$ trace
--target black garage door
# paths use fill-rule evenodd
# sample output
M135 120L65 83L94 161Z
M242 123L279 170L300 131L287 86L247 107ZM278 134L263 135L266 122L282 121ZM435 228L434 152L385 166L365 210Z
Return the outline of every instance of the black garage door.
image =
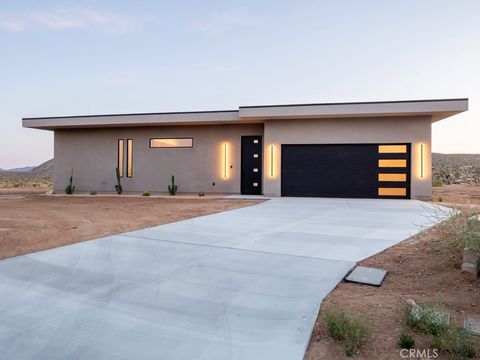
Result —
M410 144L306 144L304 145L282 145L281 170L281 192L283 196L330 197L359 198L410 198Z

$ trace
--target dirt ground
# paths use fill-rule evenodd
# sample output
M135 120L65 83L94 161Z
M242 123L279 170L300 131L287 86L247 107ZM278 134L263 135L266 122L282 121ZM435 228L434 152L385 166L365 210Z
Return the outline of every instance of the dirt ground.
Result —
M173 198L163 197L122 196L64 196L44 195L46 190L10 189L0 189L0 259L79 242L113 234L205 215L256 204L258 200L238 200L214 198L184 197L177 197Z
M448 242L439 241L438 230L434 228L426 231L379 254L363 261L361 265L387 269L389 274L380 288L343 282L328 296L323 303L305 360L330 359L346 359L344 345L329 338L323 320L326 308L337 307L373 318L375 324L371 340L356 358L361 359L402 359L397 341L401 333L414 334L403 323L402 309L407 299L443 304L444 308L452 313L454 322L460 327L465 313L480 314L480 280L460 272L462 254ZM441 197L445 205L467 204L480 206L480 187L472 187L451 185L440 188L434 188L434 199ZM427 338L416 333L417 349L428 349L429 343ZM448 359L447 355L443 354L436 359Z

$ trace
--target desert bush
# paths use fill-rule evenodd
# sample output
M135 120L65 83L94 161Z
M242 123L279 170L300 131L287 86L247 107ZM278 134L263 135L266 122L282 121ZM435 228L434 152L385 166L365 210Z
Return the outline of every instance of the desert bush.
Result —
M440 334L434 336L430 336L431 343L432 347L442 352L451 354L451 359L463 359L472 358L476 356L476 351L475 344L470 335L463 329L453 327L449 327L446 331Z
M416 342L413 336L406 334L401 334L399 337L398 341L398 345L403 349L413 349L415 346Z
M173 174L171 177L171 185L168 185L168 191L170 195L174 196L176 194L177 190L177 185L175 183L175 179Z
M120 172L118 167L117 166L115 171L116 173L117 184L115 185L115 189L118 195L122 194L123 190L123 188L121 182Z
M443 221L435 228L438 230L439 240L449 243L459 251L463 251L465 247L472 251L480 257L480 223L477 210L473 207L466 206L459 210L452 211L449 218L445 220L445 214L440 210L436 209L432 210L431 217L436 221Z
M142 195L143 196L150 196L150 192L148 191L144 191Z
M439 202L443 202L443 196L442 198L441 196L437 198L438 203Z
M71 174L69 178L69 183L66 187L65 189L65 193L69 195L73 194L75 190L75 186L73 184L73 170L72 168Z
M414 330L427 335L439 335L447 331L448 327L448 322L443 316L441 311L439 309L439 304L431 304L423 302L412 306L407 306L405 309L405 323Z
M98 193L95 191L90 191L90 195L94 196L95 195Z
M442 181L439 179L435 179L435 177L432 181L432 186L435 187L442 187L444 185Z
M347 356L355 356L367 342L370 339L372 331L372 324L371 320L354 314L350 314L340 310L330 310L326 312L325 319L328 331L331 337L336 340L345 342L345 351Z

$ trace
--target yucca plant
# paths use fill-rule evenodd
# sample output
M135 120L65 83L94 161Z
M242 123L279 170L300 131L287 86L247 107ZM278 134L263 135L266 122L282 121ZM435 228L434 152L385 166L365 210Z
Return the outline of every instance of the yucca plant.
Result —
M65 189L65 193L69 195L73 194L75 190L75 186L73 184L73 170L72 168L71 173L69 180L69 184L68 184Z

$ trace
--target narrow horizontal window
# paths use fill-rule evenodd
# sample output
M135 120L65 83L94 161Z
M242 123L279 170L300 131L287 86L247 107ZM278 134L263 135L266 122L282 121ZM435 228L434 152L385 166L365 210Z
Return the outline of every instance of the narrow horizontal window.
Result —
M127 139L127 176L128 178L132 178L133 176L133 139Z
M379 188L378 191L378 195L381 196L406 196L406 188Z
M193 138L154 138L150 139L150 148L189 148L193 147Z
M124 171L124 141L123 139L119 139L118 142L118 151L117 162L117 166L119 170L119 176L122 177L123 177Z
M379 153L406 153L407 151L407 146L405 145L379 145L378 150Z
M406 179L406 174L392 173L379 173L378 176L378 181L383 182L404 182L408 179Z
M404 159L380 159L378 165L380 167L396 167L403 168L407 166L407 161Z

